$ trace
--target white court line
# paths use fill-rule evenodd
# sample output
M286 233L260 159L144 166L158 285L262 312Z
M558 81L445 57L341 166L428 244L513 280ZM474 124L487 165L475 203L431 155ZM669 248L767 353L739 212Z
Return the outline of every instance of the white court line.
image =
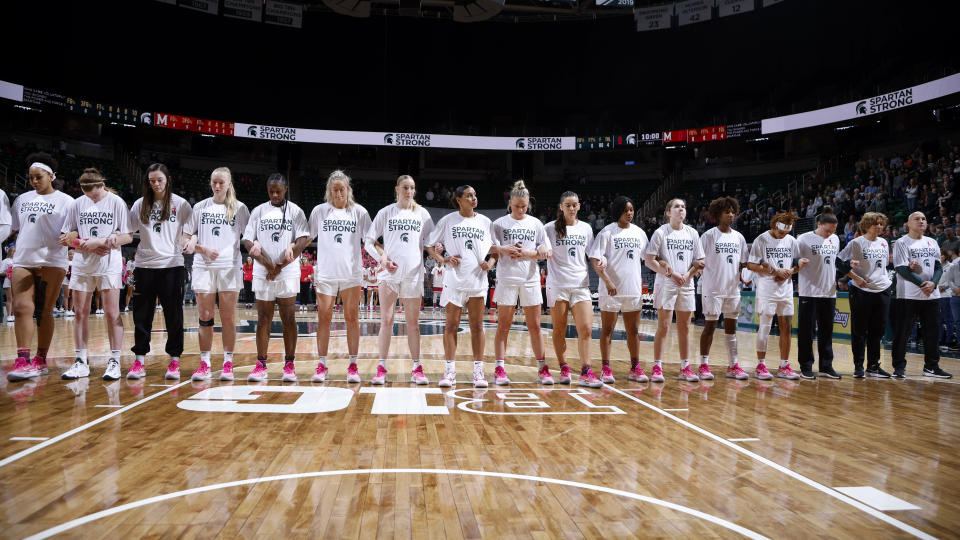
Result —
M805 476L742 447L674 415L670 414L659 408L611 386L613 391L677 422L713 440L747 456L828 495L848 504L907 533L926 540L934 540L935 537L860 502L836 490L815 481Z
M174 385L170 384L150 384L146 386L155 387L170 387Z
M485 471L446 469L355 469L299 473L257 478L209 485L143 499L84 516L40 532L27 538L26 540L40 540L62 533L82 525L129 510L155 503L186 496L221 489L269 482L333 476L375 474L425 474L454 475L501 478L531 481L586 489L628 498L668 508L718 525L752 539L765 539L768 538L756 532L718 517L678 504L626 491L585 483L542 477Z
M680 409L661 409L668 412L678 412L687 411L690 409L684 408Z
M8 440L15 441L44 441L49 439L49 437L12 437Z
M95 407L106 408L122 408L123 406L124 405L104 404L97 404L99 405L95 405Z
M760 439L758 438L729 438L728 441L733 442L745 442L760 441Z

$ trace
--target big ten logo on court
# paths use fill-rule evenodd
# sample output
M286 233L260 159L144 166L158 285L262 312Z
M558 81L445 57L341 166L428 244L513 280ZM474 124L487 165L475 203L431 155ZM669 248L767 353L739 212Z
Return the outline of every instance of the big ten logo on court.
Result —
M457 400L456 408L471 413L491 415L607 415L628 413L610 403L619 396L611 391L592 391L581 388L564 389L560 388L526 388L506 390L482 390L466 389L449 391L445 395Z
M345 388L329 387L255 386L221 386L204 390L177 404L178 408L200 412L284 413L293 414L324 413L344 409L349 405L354 395L353 391ZM265 394L300 394L294 401L283 403L270 403L271 399L263 399Z

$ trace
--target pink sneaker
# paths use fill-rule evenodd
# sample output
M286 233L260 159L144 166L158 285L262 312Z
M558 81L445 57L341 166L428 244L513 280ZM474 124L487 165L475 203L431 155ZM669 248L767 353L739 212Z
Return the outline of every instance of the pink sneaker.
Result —
M656 383L661 383L666 381L663 375L662 368L660 365L655 364L652 369L650 380Z
M137 380L141 379L145 377L145 368L142 362L136 359L131 366L129 370L126 378L130 380Z
M282 382L297 382L297 379L295 369L295 365L293 361L286 361L283 369Z
M755 372L756 378L760 380L770 380L774 378L769 372L765 364L762 363L757 365Z
M495 384L500 386L509 385L510 381L506 374L505 369L501 366L495 366Z
M689 365L680 370L678 377L679 380L684 380L688 382L698 382L699 378L692 370Z
M603 386L603 384L600 379L597 378L592 369L588 369L586 373L580 375L578 382L579 386L583 386L593 388L599 388Z
M168 369L165 375L165 379L175 380L180 379L180 366L179 361L175 360L171 360L168 365Z
M38 355L33 357L31 364L34 370L38 372L39 375L45 375L49 373L48 367L46 361L46 359Z
M738 380L748 380L749 376L745 371L741 369L738 363L735 363L734 365L727 368L726 373L726 378L732 378Z
M326 381L328 370L324 363L318 362L317 368L311 378L311 382L321 383ZM348 376L348 382L349 380L349 374Z
M475 388L488 388L488 382L485 377L482 366L475 366L474 369L474 384L473 382Z
M15 361L13 369L7 374L8 381L17 381L24 380L36 377L41 374L35 370L33 363L22 357L18 356Z
M411 373L411 381L419 385L427 385L429 382L428 378L424 375L422 365L418 365Z
M554 385L554 380L551 374L547 365L546 364L538 371L538 379L541 384L550 385Z
M698 375L700 380L714 380L714 376L711 371L708 364L704 363L699 366Z
M558 383L561 384L571 384L571 371L568 364L566 364L560 367L560 377Z
M211 378L209 365L205 362L201 361L200 367L191 375L191 380L196 381L205 381Z
M609 365L603 365L601 371L601 381L605 384L612 384L616 382L612 370Z
M780 378L792 380L797 380L801 377L796 372L791 369L789 365L778 368L777 373L777 377Z
M376 376L371 379L371 385L384 385L386 380L387 371L386 368L381 365L378 365L377 370Z
M447 369L437 386L446 388L454 386L456 383L456 372L451 369Z
M247 380L251 382L258 382L262 381L268 377L268 371L266 363L258 361L255 367L248 376Z
M231 361L224 361L219 379L222 381L234 381L233 365Z
M348 366L347 377L347 383L361 383L361 378L356 363L352 363ZM324 366L324 372L327 370ZM324 379L326 374L324 373ZM318 368L319 371L319 365Z
M642 369L639 364L636 367L631 369L628 375L628 380L638 382L644 383L649 382L649 379Z

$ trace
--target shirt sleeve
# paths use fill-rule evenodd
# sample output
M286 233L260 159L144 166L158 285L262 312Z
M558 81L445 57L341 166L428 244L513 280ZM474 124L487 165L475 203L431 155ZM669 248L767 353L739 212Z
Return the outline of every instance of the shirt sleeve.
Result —
M245 228L243 233L242 240L253 242L256 241L256 232L259 220L259 206L251 215Z
M500 239L503 230L503 226L499 222L495 221L491 224L491 244L498 247L502 245Z
M439 220L435 227L431 219L428 235L427 231L428 229L426 219L423 223L423 231L421 235L421 242L423 246L431 246L442 240L444 232L449 216L453 214L448 214ZM449 251L452 246L444 246L446 251Z
M61 230L62 233L67 233L78 230L77 219L77 198L68 205L67 210Z
M137 232L140 228L139 213L142 203L142 199L138 199L131 208L128 214L128 225L131 232Z
M759 264L763 262L763 255L762 236L758 236L753 242L748 263L749 262L752 263Z
M0 190L0 226L7 225L11 225L12 219L9 199L7 194L2 190Z
M18 198L14 202L11 208L11 230L15 231L20 229L19 216L19 212L17 207Z
M838 253L837 257L841 260L848 261L861 259L858 244L859 246L859 242L851 241Z
M126 204L118 195L114 203L116 204L115 215L126 216L128 211ZM131 229L129 219L120 219L116 229L119 234L123 234L132 233Z
M319 232L319 223L321 219L321 206L317 204L313 209L308 220L309 232L309 237L311 240L317 237Z
M650 240L644 253L646 255L652 255L656 256L659 255L660 249L662 242L662 235L659 228L657 229L652 236Z
M739 238L740 244L740 262L744 263L748 262L750 254L746 241L741 233Z
M357 223L357 230L365 232L368 231L371 225L371 219L369 213L366 208L360 206L360 211L358 212Z
M585 254L590 252L593 247L594 241L595 239L593 231L591 226L587 225L586 230L587 228L587 241L585 249Z
M294 241L303 237L309 237L309 228L305 214L302 209L298 207L296 214L293 219L294 235L293 234Z
M792 245L793 254L793 258L799 258L801 257L800 248L800 242L795 238L793 238Z
M183 200L179 211L180 213L179 222L185 225L192 219L193 213L193 209L187 200ZM183 230L181 226L181 232Z
M703 247L701 243L699 234L696 230L691 227L691 232L694 237L693 260L705 259L705 253Z
M239 230L241 235L242 235L249 221L250 217L250 212L248 207L244 204L240 204L238 207L237 212L235 216L237 230Z
M549 245L550 241L547 236L545 227L539 220L536 226L535 241L536 246L539 247L542 245Z
M423 223L421 238L421 243L425 242L425 239L435 235L435 228L433 220L428 211L421 207L422 224ZM437 242L431 242L428 244L423 245L431 245Z
M894 248L894 262L893 260L894 267L909 266L910 261L909 258L909 251L906 247L906 243L905 238L895 243Z
M609 234L605 229L598 234L588 255L591 258L600 259L606 256Z
M188 235L192 235L198 232L200 210L199 212L195 206L191 211L191 215L189 219L184 221L183 233ZM201 202L196 205L198 207L203 203Z

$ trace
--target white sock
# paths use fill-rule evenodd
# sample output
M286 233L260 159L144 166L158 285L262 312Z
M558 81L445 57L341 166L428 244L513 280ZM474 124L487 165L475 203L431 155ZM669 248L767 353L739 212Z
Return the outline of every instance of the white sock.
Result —
M319 363L325 366L326 364L326 356L319 356Z
M483 361L474 361L473 363L475 372L478 369L482 371L483 369Z
M737 354L737 338L736 334L724 334L725 339L725 343L728 355L729 366L731 367L738 363Z
M412 363L413 369L415 369L420 366L420 359L412 359Z
M780 367L788 367L789 365L789 360L780 359Z
M687 359L682 359L681 362L681 370L686 369L688 366L689 368L689 360Z
M86 364L87 362L87 349L76 349L76 358L79 358L82 362Z
M387 365L387 361L385 358L381 358L379 361L379 365L386 369Z
M349 355L349 364L352 365L357 364L358 355Z
M209 366L211 358L211 352L209 351L201 351L200 354L200 358L202 363L207 365Z
M539 358L541 359L537 359L538 366L538 370L543 368L546 364L545 358Z
M701 355L701 365L709 365L709 359L708 355Z
M171 362L175 361L179 363L180 357L178 356L172 356L171 358Z
M654 362L656 366L660 366L662 369L662 360L655 360Z
M232 351L230 352L225 351L223 354L224 356L224 363L229 362L232 364L233 356L234 353Z
M765 359L758 359L758 365L765 365Z
M450 373L454 373L455 371L455 361L446 361L445 363L446 371Z
M145 362L145 355L136 355L136 361L138 361L142 364L146 363ZM78 354L79 356L79 351Z
M119 360L121 356L121 351L119 350L112 350L111 349L109 358L112 359Z
M504 367L504 359L500 358L502 359L496 359L495 364L498 367Z

